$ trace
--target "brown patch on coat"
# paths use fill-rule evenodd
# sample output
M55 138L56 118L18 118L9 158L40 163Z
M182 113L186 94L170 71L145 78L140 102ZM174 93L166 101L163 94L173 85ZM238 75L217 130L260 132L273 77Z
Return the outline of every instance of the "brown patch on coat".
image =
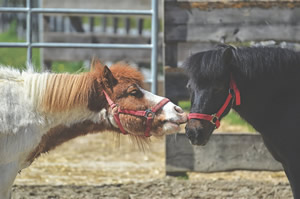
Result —
M121 63L118 63L111 66L110 69L115 79L117 80L118 84L115 85L112 90L107 91L109 95L114 102L119 105L121 109L136 110L145 110L150 108L155 105L153 102L149 102L144 96L136 97L131 95L127 93L130 88L143 88L143 83L144 77L140 72L133 68L128 66ZM144 117L120 113L119 117L121 121L122 126L129 132L134 135L138 137L145 138L144 133L146 129L146 118ZM164 121L164 116L161 115L161 110L159 110L156 115L152 124L151 131L153 132L157 132L161 131Z
M77 75L63 74L51 74L47 82L46 93L42 102L43 110L50 112L59 111L65 111L79 105L86 106L91 110L97 112L104 108L108 108L108 104L103 94L103 90L106 90L114 101L119 103L123 108L135 110L145 110L150 106L144 98L136 98L132 96L128 96L119 100L115 100L120 94L124 94L129 86L135 85L136 86L142 87L143 81L143 77L141 73L127 65L117 64L114 65L109 69L101 64L101 62L96 60L93 64L91 72ZM121 133L119 129L112 126L107 127L103 123L102 125L96 124L90 121L85 121L69 127L62 125L57 126L49 130L42 138L39 144L30 154L27 159L30 163L41 154L49 151L53 149L57 146L76 137L92 133L108 130ZM136 132L138 136L134 137L135 140L139 140L140 143L146 143L148 139L140 134L144 131L146 118L127 115L120 115L122 120L122 124L132 132Z
M50 74L47 80L46 89L41 104L41 110L45 112L57 112L66 111L78 106L88 107L91 111L100 111L107 104L103 94L103 90L112 89L118 84L122 84L120 88L126 89L126 84L136 84L142 87L143 83L143 75L135 69L127 65L120 64L114 64L109 70L106 66L102 65L99 60L94 61L90 72L79 74Z
M118 80L122 80L127 82L134 83L140 86L141 87L143 87L143 84L144 78L142 74L140 72L133 68L128 65L120 63L118 63L111 66L110 69L114 77Z
M44 135L43 135L41 140L38 146L31 152L27 158L27 161L31 163L32 162L43 153L45 153L53 149L61 144L79 136L82 136L90 133L94 133L103 131L107 130L112 131L116 131L116 129L112 127L108 127L102 124L103 125L96 124L88 120L85 121L80 123L78 123L69 127L62 125L57 126L51 129Z
M42 100L42 110L49 112L62 111L66 111L77 106L85 106L92 111L98 112L104 108L108 108L108 104L103 93L103 89L107 92L111 98L115 103L119 104L122 109L139 110L146 110L155 104L152 104L142 96L138 97L127 94L128 89L133 87L138 89L143 86L143 75L135 69L127 65L115 64L109 69L96 60L93 64L90 72L77 75L63 74L51 74L47 82L46 91L45 95ZM42 138L39 144L30 154L27 159L30 163L41 154L49 151L53 149L57 146L76 137L92 133L99 132L107 130L121 133L119 129L112 126L108 126L96 124L90 121L85 121L69 127L62 125L57 126L49 130ZM120 114L121 123L129 132L134 134L133 138L142 143L147 143L149 139L144 136L146 125L146 118L143 117ZM163 116L160 115L154 118L152 129L154 131L160 131L163 124Z

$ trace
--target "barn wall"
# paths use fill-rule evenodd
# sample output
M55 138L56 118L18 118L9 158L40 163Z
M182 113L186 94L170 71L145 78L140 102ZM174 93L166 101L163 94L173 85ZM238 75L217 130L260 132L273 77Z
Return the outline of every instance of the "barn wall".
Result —
M189 100L189 94L186 88L187 77L179 66L184 59L197 52L208 50L221 43L229 43L237 46L241 45L245 46L258 45L273 44L295 49L300 51L300 1L224 1L220 2L195 0L164 0L164 56L166 96L174 102L182 100ZM258 170L282 170L281 165L273 159L265 147L259 134L213 134L209 142L206 146L192 146L189 142L188 138L183 134L173 135L168 135L166 141L166 172L171 173L191 171L209 172L233 170L237 169Z

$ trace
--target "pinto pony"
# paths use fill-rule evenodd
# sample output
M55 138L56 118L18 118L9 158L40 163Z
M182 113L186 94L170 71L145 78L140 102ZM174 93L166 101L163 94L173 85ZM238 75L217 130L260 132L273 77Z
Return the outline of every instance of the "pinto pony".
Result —
M286 174L289 180L293 193L295 199L300 199L300 132L299 128L300 116L300 53L286 49L271 47L251 47L235 48L231 46L223 45L213 50L197 53L188 58L184 63L185 68L189 77L188 87L191 94L191 110L189 116L189 121L186 126L186 133L192 144L201 145L205 145L215 128L219 126L219 122L229 111L232 108L243 118L247 121L261 134L265 144L275 159L282 163Z
M78 136L103 131L109 131L127 134L144 139L150 136L161 136L167 133L178 131L180 124L186 122L187 117L180 107L173 104L169 100L146 91L142 87L143 76L136 70L128 66L114 65L109 68L97 61L93 64L91 72L80 74L62 74L22 72L0 66L0 199L10 198L10 189L18 172L27 167L42 153L46 152L67 141Z

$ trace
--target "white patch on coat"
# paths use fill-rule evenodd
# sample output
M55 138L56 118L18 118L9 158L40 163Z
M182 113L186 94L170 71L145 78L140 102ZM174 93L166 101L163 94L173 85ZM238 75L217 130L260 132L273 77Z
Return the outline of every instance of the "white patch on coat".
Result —
M175 108L176 106L178 110L179 109L182 110L182 109L170 101L162 107L162 115L164 116L164 120L170 122L166 122L163 126L163 131L161 131L165 134L173 133L175 131L179 131L180 129L179 125L176 125L176 123L182 123L182 121L185 121L187 116L185 114L177 112ZM143 89L140 90L144 93L145 100L146 99L153 103L154 105L158 103L165 98L152 93Z
M81 107L79 106L70 110L58 113L46 113L40 110L39 109L42 98L46 91L47 79L50 73L42 73L20 72L14 69L2 67L0 65L0 198L5 199L9 197L12 184L17 174L20 170L29 166L27 159L28 155L37 147L41 140L42 136L48 132L52 128L61 124L68 126L88 120L105 125L109 123L106 117L106 110L102 110L101 112L92 112L86 107Z

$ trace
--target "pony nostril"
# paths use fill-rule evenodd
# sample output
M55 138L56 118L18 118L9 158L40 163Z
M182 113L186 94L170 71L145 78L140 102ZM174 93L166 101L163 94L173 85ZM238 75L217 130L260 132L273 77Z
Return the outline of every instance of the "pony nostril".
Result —
M175 111L179 113L183 113L184 112L181 107L177 106L174 106Z

